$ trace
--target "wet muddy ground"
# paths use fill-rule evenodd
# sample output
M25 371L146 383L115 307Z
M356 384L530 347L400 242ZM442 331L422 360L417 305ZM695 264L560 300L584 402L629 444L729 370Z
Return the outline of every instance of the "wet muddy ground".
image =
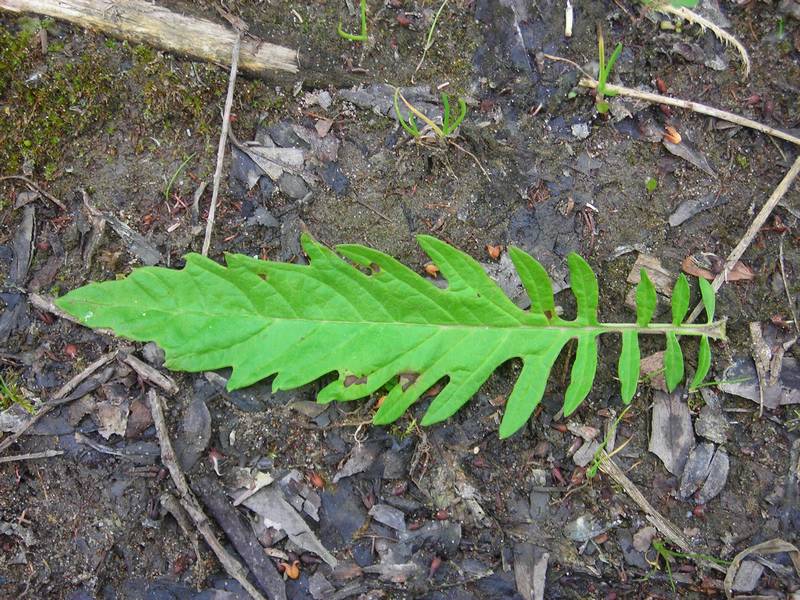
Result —
M229 2L256 36L300 50L301 75L237 80L231 128L237 139L303 158L296 172L269 177L242 148L228 147L210 257L234 251L278 261L303 261L298 236L305 230L326 244L363 243L392 254L422 275L427 262L413 235L430 233L473 255L520 302L504 249L515 244L537 257L564 288L566 254L579 251L599 274L602 320L631 321L629 272L644 259L675 277L694 258L712 271L734 246L797 156L796 146L699 115L613 99L612 116L599 115L573 66L547 56L566 57L590 72L597 69L597 24L601 22L608 48L624 43L611 81L705 103L787 130L800 127L800 9L792 1L708 4L701 8L749 49L753 71L744 80L738 55L709 33L624 1L576 5L573 36L565 39L563 3L514 0L452 0L443 8L425 63L414 73L438 4L400 0L368 4L370 41L358 45L337 36L335 23L354 31L358 20L343 2ZM670 397L650 375L617 428L615 461L644 496L692 545L688 554L666 541L626 491L607 474L590 475L593 452L623 408L615 375L619 341L601 339L598 376L586 403L567 420L560 415L572 351L569 347L553 369L541 411L514 437L499 441L496 427L521 365L503 364L468 405L443 425L419 427L429 397L389 428L369 425L377 400L321 406L312 403L321 384L273 394L268 381L230 394L223 388L228 373L172 374L178 391L162 393L181 465L207 506L220 498L274 568L287 563L282 585L264 591L271 598L603 598L722 597L726 564L745 548L776 538L799 542L800 376L793 318L800 286L800 191L794 186L742 257L742 279L721 287L716 312L728 318L728 342L714 344L710 380L726 383ZM0 428L7 436L27 418L20 404L48 401L64 383L110 352L120 351L0 457L56 449L59 457L0 463L0 597L42 598L245 598L204 544L182 529L160 499L174 488L162 465L145 395L153 387L125 357L131 355L160 370L160 350L84 329L31 304L31 293L56 297L89 281L114 279L145 263L179 268L186 252L201 250L228 71L52 21L3 13L0 17L0 162L3 176L23 175L66 205L64 211L19 179L0 180ZM416 144L398 125L391 107L394 85L431 115L441 110L436 87L467 100L468 111L454 144ZM751 555L735 577L736 593L784 598L800 589L789 553ZM760 413L751 337L752 322L761 323L766 345L782 368ZM275 482L234 509L225 495L247 487L259 473L272 474ZM222 23L212 2L172 6ZM683 157L674 154L662 139L667 124L680 132ZM568 290L555 297L567 313L574 307ZM643 357L663 349L663 340L643 344ZM695 368L695 345L686 343L687 368ZM662 298L659 320L668 320L668 299Z

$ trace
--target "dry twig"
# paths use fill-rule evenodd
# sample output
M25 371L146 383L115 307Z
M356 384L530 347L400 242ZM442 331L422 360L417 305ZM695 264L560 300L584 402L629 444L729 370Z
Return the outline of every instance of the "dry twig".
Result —
M202 249L202 255L207 256L214 223L216 207L225 151L228 136L229 122L237 73L241 40L241 32L237 31L237 35L234 44L227 92L223 116L222 127L218 148L216 168L214 173L212 197L208 217Z
M0 457L0 464L10 462L30 460L53 457L63 455L65 451L55 450L45 450L47 451L35 452L26 454L4 457Z
M28 185L32 190L39 193L65 211L67 211L67 207L57 198L43 189L37 184L25 176L19 175L12 175L0 177L0 181L11 180L17 180L22 181Z
M263 596L248 580L246 571L236 558L228 552L214 533L207 517L204 513L199 503L190 489L186 478L177 462L175 453L170 440L161 402L155 391L151 389L148 393L148 399L161 450L161 456L162 462L167 468L178 491L181 505L191 518L199 531L227 573L239 582L251 597L257 600L264 600Z
M155 385L170 394L176 394L179 390L179 388L173 379L147 364L130 354L128 354L121 360L129 366L144 380Z
M775 189L754 219L741 240L728 256L723 269L715 278L712 283L713 290L717 291L726 280L727 275L733 268L749 246L776 206L787 192L800 172L800 156L798 156L793 165ZM687 322L692 323L703 309L702 302L698 304L692 312Z
M71 400L68 397L73 390L96 371L116 358L117 350L104 355L92 363L87 367L82 372L71 379L58 390L50 401L44 405L12 434L0 442L0 454L7 449L26 431L43 417L55 408Z
M37 13L60 19L122 39L152 45L165 50L226 66L236 34L228 27L208 20L172 11L149 0L0 0L0 10ZM297 73L299 69L299 58L296 50L269 43L250 35L241 47L241 67L243 71L263 76L274 71Z
M791 134L742 116L699 103L680 99L618 85L606 84L606 89L619 95L659 104L663 104L691 110L698 113L710 116L759 131L795 144L800 145L800 138ZM595 89L598 84L597 80L586 77L579 81L579 86Z
M633 483L604 450L599 468L617 482L634 502L647 514L647 518L670 543L678 547L686 554L694 556L694 560L706 567L724 573L725 569L711 561L698 556L691 547L688 541L673 523L656 510Z

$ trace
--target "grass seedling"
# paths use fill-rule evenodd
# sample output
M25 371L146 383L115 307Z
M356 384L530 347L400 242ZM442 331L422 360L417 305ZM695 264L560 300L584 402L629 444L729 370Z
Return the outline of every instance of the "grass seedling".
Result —
M429 136L426 129L433 133L439 140L445 140L453 135L465 117L467 109L464 99L458 98L459 112L455 118L451 110L449 94L442 93L440 97L443 106L442 123L441 127L420 111L401 94L399 88L395 88L394 105L396 115L402 127L415 139L423 139ZM402 101L410 113L408 119L404 119L400 110L399 101ZM417 124L417 117L426 124L421 131Z
M185 159L174 173L170 179L165 189L165 201L169 202L170 195L172 187L176 179L180 173L186 166L193 157L194 159L195 153L192 153Z
M449 0L444 0L435 15L430 26L423 50L423 53L414 73L416 75L425 60L428 50L434 45L433 36L437 23L442 12L448 1Z
M24 396L19 386L17 373L9 372L4 376L0 373L0 411L5 410L16 404L20 406L28 412L32 414L35 412L33 407Z
M598 25L598 57L599 61L598 84L596 91L596 108L599 113L603 114L607 113L610 107L604 98L616 96L616 92L609 91L606 87L606 83L615 63L620 55L623 47L619 42L606 62L604 38L602 28Z
M588 479L595 477L602 461L604 458L604 451L608 444L612 435L616 430L621 420L630 408L628 405L618 416L614 421L603 441L595 452L592 462L585 473ZM612 451L608 458L610 458L620 451L629 443L631 438Z
M707 554L697 553L687 553L675 551L668 548L662 540L657 538L652 540L652 546L656 553L656 557L654 561L647 561L656 569L660 569L659 559L664 559L665 570L673 592L676 591L675 581L672 575L671 564L671 560L676 558L692 560L703 560L711 562L724 567L729 565L729 562Z
M445 93L441 93L441 99L443 106L443 122L442 129L446 138L456 130L463 120L466 114L466 102L461 98L457 98L459 106L459 114L453 121L452 118L449 102L449 96Z
M368 39L367 26L366 11L367 9L366 0L360 0L360 11L361 29L360 34L351 34L342 30L342 25L340 20L337 29L337 33L343 38L355 42L366 42Z
M456 131L465 117L467 109L464 99L458 98L459 111L458 115L454 117L450 107L449 96L445 93L440 94L443 107L442 123L441 127L420 111L401 94L399 88L396 88L394 98L395 113L400 124L413 139L420 142L428 141L432 139L449 144L470 157L475 163L486 178L490 180L490 175L475 155L454 141ZM409 118L405 120L401 113L399 103L401 99L409 111ZM417 124L418 117L426 126L420 130Z

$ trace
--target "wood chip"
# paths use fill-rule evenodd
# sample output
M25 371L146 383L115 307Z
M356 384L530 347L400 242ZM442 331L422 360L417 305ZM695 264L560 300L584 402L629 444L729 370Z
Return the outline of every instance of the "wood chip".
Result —
M662 460L666 469L674 475L680 476L683 472L690 452L695 445L695 441L689 408L679 391L669 395L662 392L656 392L653 401L651 434L648 449Z

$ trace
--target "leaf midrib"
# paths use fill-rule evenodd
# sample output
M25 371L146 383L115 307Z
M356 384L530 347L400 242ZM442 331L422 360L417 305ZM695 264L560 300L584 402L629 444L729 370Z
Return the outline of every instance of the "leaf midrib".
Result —
M354 326L372 326L376 325L400 327L433 327L443 329L458 329L471 330L476 329L517 330L529 330L559 332L567 332L600 333L617 331L620 327L628 324L615 324L610 327L603 324L590 325L573 321L562 321L558 324L547 324L537 325L521 322L506 325L482 324L465 324L449 323L396 321L359 319L361 320L343 319L338 320L294 317L271 317L255 312L242 312L226 311L224 314L220 313L190 310L167 311L160 309L142 307L143 312L153 312L175 317L182 315L195 316L209 319L232 318L260 319L274 322L283 321L322 324L346 324ZM83 304L92 307L112 308L122 306L129 308L141 308L131 305L121 305L83 300Z

